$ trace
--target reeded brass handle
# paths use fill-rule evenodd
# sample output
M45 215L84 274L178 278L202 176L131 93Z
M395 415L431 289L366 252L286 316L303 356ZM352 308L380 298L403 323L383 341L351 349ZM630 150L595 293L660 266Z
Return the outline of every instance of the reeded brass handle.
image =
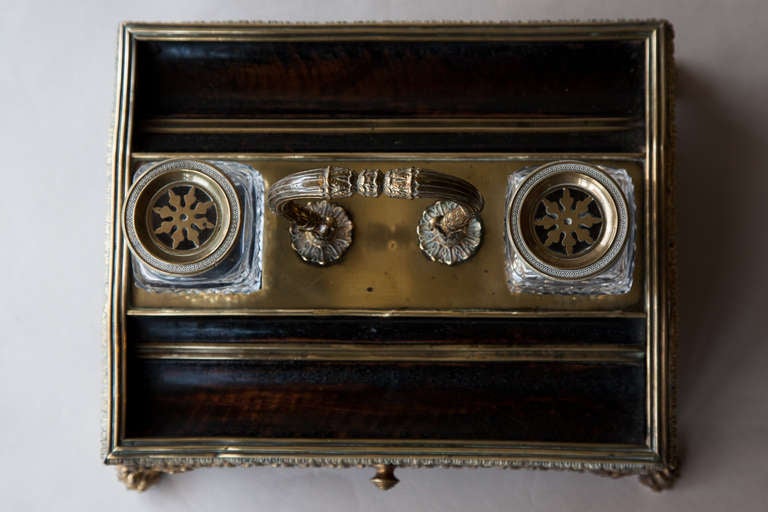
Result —
M398 199L438 199L435 203L425 210L418 225L417 232L421 249L431 260L450 265L465 261L477 251L482 237L482 227L479 217L484 205L482 196L475 186L463 179L436 171L411 167L385 171L366 169L359 172L344 168L330 166L298 172L278 180L269 190L267 200L270 209L291 221L291 235L293 248L307 262L324 265L337 262L352 242L352 223L342 206L328 202L333 199L351 197L355 192L365 197L375 198L381 195Z

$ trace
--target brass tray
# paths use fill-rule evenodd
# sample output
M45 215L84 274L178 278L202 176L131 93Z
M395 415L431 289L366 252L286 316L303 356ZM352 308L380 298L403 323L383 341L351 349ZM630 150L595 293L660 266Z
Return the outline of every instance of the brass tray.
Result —
M672 29L665 21L623 23L495 24L125 24L121 27L113 152L107 349L109 375L104 462L120 466L122 478L133 488L144 489L160 475L204 466L269 465L377 466L376 485L391 488L395 466L480 466L573 469L613 475L635 474L656 490L670 485L677 470L674 423L674 245L672 235ZM122 206L137 168L171 158L238 161L260 172L266 186L298 170L337 165L356 169L431 168L468 180L484 197L482 249L469 261L452 267L432 263L419 251L414 225L428 202L356 197L339 201L354 215L355 241L341 263L322 269L302 262L291 250L286 219L264 212L261 290L245 294L147 292L133 284L130 257L120 225ZM509 292L504 272L507 176L521 169L559 160L578 160L626 170L636 187L631 201L637 212L633 283L628 293L615 295L543 295Z

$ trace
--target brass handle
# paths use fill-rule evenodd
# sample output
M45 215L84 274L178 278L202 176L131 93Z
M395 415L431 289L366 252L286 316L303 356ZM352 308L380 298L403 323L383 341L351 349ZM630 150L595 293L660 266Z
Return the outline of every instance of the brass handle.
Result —
M351 244L353 226L343 207L327 202L333 199L351 197L355 192L365 197L375 198L381 195L398 199L409 199L429 198L438 200L424 211L417 230L421 249L431 260L450 265L464 261L472 256L478 248L482 237L482 226L478 217L484 205L482 196L474 185L460 178L431 170L412 167L385 171L367 169L357 172L345 168L330 166L323 168L298 172L280 179L269 190L267 200L270 209L291 221L291 234L293 247L305 261L321 265L336 263ZM310 201L304 205L300 204L302 200Z
M267 199L268 205L272 211L282 215L295 224L301 229L321 232L330 228L328 220L314 210L301 205L296 201L307 200L328 200L340 198L348 198L354 194L354 183L355 173L351 170L339 167L330 167L301 171L282 178L269 188Z

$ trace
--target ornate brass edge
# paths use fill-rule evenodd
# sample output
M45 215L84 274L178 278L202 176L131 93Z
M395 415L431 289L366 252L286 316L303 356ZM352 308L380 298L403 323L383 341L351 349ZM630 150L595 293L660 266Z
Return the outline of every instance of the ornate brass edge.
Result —
M649 310L649 332L653 341L649 349L649 422L650 446L657 453L660 460L661 469L647 473L643 483L657 490L668 488L679 474L680 463L677 448L676 374L678 337L677 286L677 262L674 196L674 157L675 143L674 100L675 72L673 46L674 30L668 22L663 22L652 34L649 43L653 51L649 63L653 68L648 70L656 81L650 83L654 100L649 125L652 141L656 142L654 149L649 155L653 168L651 191L648 202L654 205L652 213L657 219L651 246L655 263L656 280L654 284L653 296L656 300L655 309Z
M151 28L157 30L166 30L174 28L189 29L190 27L200 29L211 28L234 29L286 27L297 28L335 30L340 27L348 27L365 29L372 26L384 28L404 29L423 28L510 28L535 28L539 34L542 28L586 28L594 26L609 27L625 31L639 27L656 28L661 24L669 24L668 20L661 18L622 18L608 19L591 18L585 19L507 20L458 20L454 19L390 20L313 21L309 20L300 21L278 20L178 20L162 22L151 22L128 20L121 23L121 27Z
M471 467L480 468L558 470L620 472L626 474L646 474L650 472L664 470L666 466L656 463L634 463L588 462L573 460L556 461L552 460L534 460L479 457L387 457L381 456L359 457L327 456L273 456L258 457L234 457L230 458L210 457L164 457L160 459L152 457L122 458L112 458L107 460L108 465L126 466L135 470L147 470L171 473L199 468L216 467L253 467L262 466L285 467L328 467L335 468L368 467L385 464L401 467L424 468L432 467L451 468Z
M469 21L443 20L399 21L305 22L267 21L167 22L163 23L123 22L120 27L138 40L218 40L222 32L226 33L229 40L284 40L288 38L295 40L325 40L330 36L338 40L348 39L361 40L372 39L381 40L389 37L409 41L427 38L431 40L492 40L499 37L506 40L541 41L572 40L579 37L595 40L606 39L617 40L644 37L668 22L660 19L597 20L511 21L507 20ZM600 28L600 35L594 32Z
M199 119L187 119L175 117L156 117L141 121L139 128L140 132L160 134L193 133L197 134L226 133L330 133L338 132L349 133L379 133L430 132L435 133L470 132L496 133L561 132L566 133L579 132L622 131L635 129L642 120L626 117L545 118L521 117L494 118L492 122L483 118L442 119L422 118L372 118L360 120L356 119L288 119L254 118L232 120L203 118Z
M675 98L677 83L677 75L674 57L674 27L666 20L662 25L662 29L665 33L664 48L666 83L667 89L663 99L667 116L665 139L664 169L665 173L664 189L665 197L664 206L666 215L664 223L665 259L667 294L667 301L668 385L668 417L667 426L668 430L669 452L662 474L652 481L665 480L669 485L656 487L644 481L642 482L657 491L670 487L679 474L681 462L678 449L677 408L677 379L679 336L677 231L676 222L676 204L674 200L676 192L675 162L677 131L675 112Z
M107 191L109 207L107 211L106 270L107 277L105 285L107 299L104 307L102 348L105 361L103 401L102 440L100 448L102 459L107 458L111 450L116 446L119 433L117 426L117 411L116 368L118 357L116 353L120 340L118 324L121 320L120 302L121 298L119 287L121 262L120 255L119 219L123 176L123 169L127 166L126 145L124 144L129 123L126 118L129 104L128 86L131 66L131 39L125 24L121 24L118 31L116 54L112 123L107 165L109 181Z
M638 474L639 482L657 492L671 488L678 476L678 467L672 466L643 471L626 468L581 468L525 467L525 469L553 470L565 470L581 472L588 472L599 476L617 479ZM117 470L118 479L123 482L128 490L143 492L155 484L162 476L189 471L203 467L214 467L189 464L180 465L168 464L146 467L131 465L118 465ZM389 463L374 464L377 473L369 480L383 492L396 486L399 480L394 474L397 465ZM270 464L274 466L309 467L369 467L362 464L331 466L325 465L321 466ZM258 464L223 464L215 467L254 467ZM503 469L521 469L521 467L508 467L492 466ZM446 466L453 468L457 466Z

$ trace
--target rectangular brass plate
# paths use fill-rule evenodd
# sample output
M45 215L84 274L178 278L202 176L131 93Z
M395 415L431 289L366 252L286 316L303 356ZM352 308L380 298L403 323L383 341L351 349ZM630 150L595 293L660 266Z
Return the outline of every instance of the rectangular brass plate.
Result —
M374 200L358 197L339 202L349 207L355 225L354 242L341 264L320 268L302 262L291 250L287 222L269 211L265 215L263 267L263 287L261 291L245 295L224 296L213 293L197 295L159 294L133 288L132 305L146 315L152 309L188 311L198 309L208 314L237 312L244 314L355 314L448 315L452 314L487 315L505 315L537 311L553 314L568 312L594 312L602 315L621 312L642 314L642 244L638 246L635 284L630 294L603 296L577 296L514 294L508 290L504 269L505 251L505 192L508 175L521 168L568 157L554 154L545 158L522 158L504 155L478 155L426 157L422 155L404 156L391 155L362 159L358 156L339 156L284 155L281 159L271 155L234 155L238 160L247 163L263 175L267 185L293 172L334 164L355 169L375 168L386 169L411 166L433 169L464 178L478 187L487 202L483 212L484 236L482 250L466 263L453 267L436 264L424 257L418 247L415 225L430 201L406 201L384 198ZM642 183L644 170L642 160L627 158L620 160L600 160L602 164L627 169L636 184ZM160 160L171 155L140 156L133 161L137 167L148 158ZM204 159L226 159L228 155L194 155ZM636 197L637 209L642 212L641 197Z

